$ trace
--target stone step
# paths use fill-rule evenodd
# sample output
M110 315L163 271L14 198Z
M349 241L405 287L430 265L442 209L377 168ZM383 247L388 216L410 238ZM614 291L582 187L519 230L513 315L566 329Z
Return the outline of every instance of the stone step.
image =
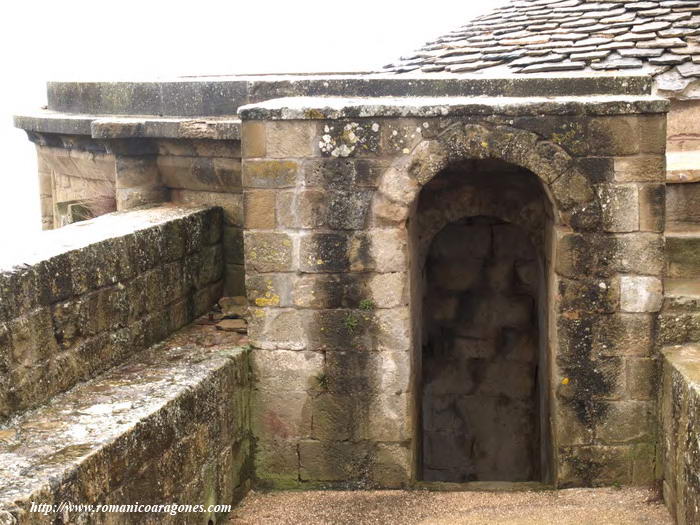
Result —
M666 154L666 181L669 185L700 182L700 151L668 151Z
M675 228L679 228L681 224L696 224L700 223L700 182L682 184L666 184L666 223L673 226Z
M700 279L665 279L664 284L664 299L663 306L658 318L657 335L660 346L679 345L700 342Z
M110 514L94 511L56 515L30 512L32 503L113 504L232 504L246 492L250 444L248 433L248 353L230 342L238 336L206 325L194 324L182 329L164 342L154 346L104 374L52 399L44 406L11 419L0 428L0 523L218 523L226 514Z
M668 225L665 235L666 241L666 263L667 277L674 279L683 279L700 277L700 225L684 224Z

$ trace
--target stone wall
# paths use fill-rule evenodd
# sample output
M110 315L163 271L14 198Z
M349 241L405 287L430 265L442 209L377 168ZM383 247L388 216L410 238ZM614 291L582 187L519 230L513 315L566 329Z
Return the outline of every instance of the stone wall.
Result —
M224 212L223 244L225 249L225 296L244 296L243 239L242 231L243 223L243 203L241 181L240 141L195 139L187 140L174 140L160 139L158 143L157 166L165 186L170 189L170 197L173 202L191 205L220 206Z
M409 290L411 264L408 231L415 220L415 202L422 187L450 165L472 159L494 158L527 169L538 177L553 206L551 246L552 264L550 319L546 332L552 360L548 383L551 392L551 477L559 486L650 482L654 477L655 438L654 363L652 328L660 303L663 250L665 105L599 104L593 99L582 102L517 104L508 107L456 106L459 116L451 116L449 101L435 108L393 101L323 101L284 101L242 110L243 172L247 293L252 307L250 331L255 382L253 420L258 478L273 484L340 481L397 486L414 480L418 462L416 397L420 365L415 349L416 302Z
M193 138L109 138L113 128L107 125L99 133L107 138L97 139L88 136L51 133L28 133L37 146L43 229L57 228L83 218L148 204L170 201L187 205L206 206L220 206L224 211L225 295L231 296L244 295L243 235L243 203L241 181L240 140Z
M663 494L666 504L679 525L688 525L700 522L700 437L698 433L700 426L700 348L696 345L670 347L664 350L660 413L661 419L661 454L663 473Z
M111 367L133 354L157 342L203 313L222 295L223 282L222 214L219 208L181 208L166 206L105 215L90 221L43 233L40 245L21 248L12 253L12 263L21 265L3 268L0 274L0 419L43 403L54 395Z
M116 174L115 159L104 146L88 140L83 140L77 136L57 136L50 140L36 140L42 220L42 229L53 229L72 222L67 206L74 203L86 207L91 216L97 216L116 210L116 195L115 180Z

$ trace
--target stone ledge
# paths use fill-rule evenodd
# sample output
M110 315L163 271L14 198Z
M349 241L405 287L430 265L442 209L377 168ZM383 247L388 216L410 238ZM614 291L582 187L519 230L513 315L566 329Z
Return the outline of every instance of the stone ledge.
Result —
M14 126L31 132L69 134L74 135L88 135L95 139L150 138L240 140L240 119L229 117L214 117L203 119L149 116L115 117L96 115L60 113L49 111L42 111L35 114L14 116Z
M0 259L0 275L11 272L17 268L21 269L64 254L126 235L134 234L139 231L162 226L170 221L200 214L207 214L211 208L204 206L188 206L168 204L162 204L106 214L96 218L71 224L58 229L38 232L27 238L23 246L15 246Z
M47 87L48 109L70 113L130 115L199 116L235 114L238 106L284 96L485 96L549 96L615 94L642 95L651 94L652 80L650 76L641 74L595 72L583 74L535 75L484 75L440 74L401 75L372 73L271 75L199 77L185 77L159 81L89 82L49 82Z
M191 325L121 366L52 400L51 404L20 416L0 428L0 523L33 523L42 514L28 514L32 502L54 504L63 501L88 504L178 503L183 504L230 504L246 490L249 443L247 415L248 393L248 352L230 343L230 333L215 330L213 326ZM89 521L103 522L107 515L91 514ZM81 522L89 516L71 515L67 522ZM211 474L217 482L211 487ZM240 457L231 457L237 449ZM205 514L199 514L206 524Z
M410 117L426 118L431 117L455 117L475 115L533 115L613 115L666 113L670 105L666 99L654 96L594 96L590 97L434 97L382 97L360 98L318 97L299 97L279 98L260 103L243 106L238 110L242 120L302 120L389 117L397 118Z

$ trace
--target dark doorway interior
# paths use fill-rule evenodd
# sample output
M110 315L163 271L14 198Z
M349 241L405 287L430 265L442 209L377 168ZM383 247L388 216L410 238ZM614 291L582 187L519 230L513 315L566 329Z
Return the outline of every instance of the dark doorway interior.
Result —
M493 217L479 216L453 221L436 234L428 250L425 261L422 314L422 391L421 395L422 445L422 479L428 481L528 481L541 479L540 425L538 380L539 346L537 297L542 288L542 273L535 248L522 228Z

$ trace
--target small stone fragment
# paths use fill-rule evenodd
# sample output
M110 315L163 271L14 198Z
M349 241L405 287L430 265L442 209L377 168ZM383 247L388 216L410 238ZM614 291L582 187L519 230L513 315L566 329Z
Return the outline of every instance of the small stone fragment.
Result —
M232 332L242 333L243 334L247 333L247 322L242 319L222 319L216 326L217 330Z

